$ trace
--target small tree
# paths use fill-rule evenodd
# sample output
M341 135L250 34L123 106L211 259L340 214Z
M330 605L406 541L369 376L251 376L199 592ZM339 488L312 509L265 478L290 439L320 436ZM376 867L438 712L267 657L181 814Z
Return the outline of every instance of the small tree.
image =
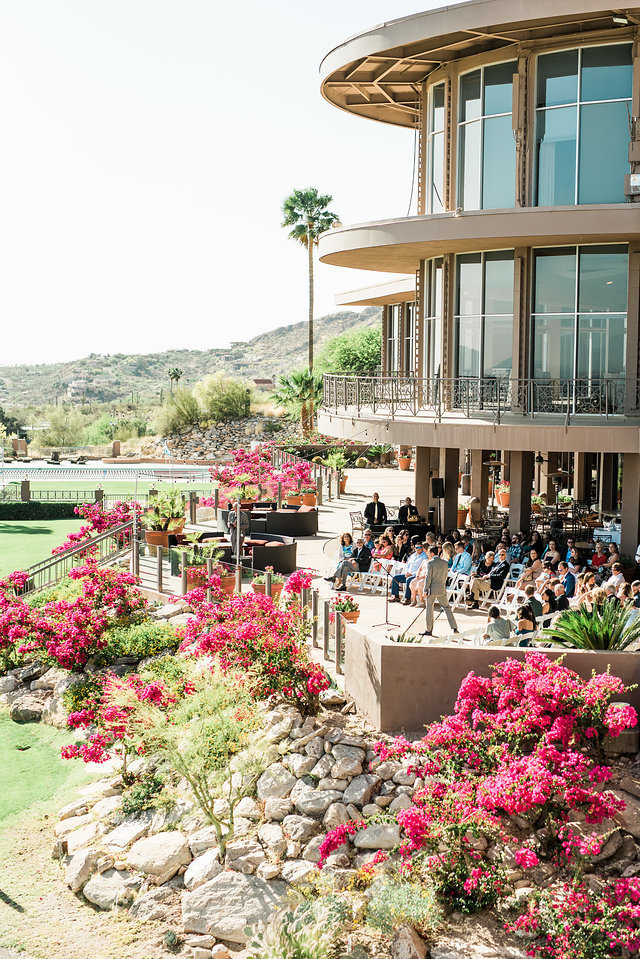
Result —
M175 380L176 386L177 386L181 377L183 376L183 370L177 367L173 367L167 370L170 381L170 389L173 394L173 385Z
M288 376L281 375L272 394L272 398L292 415L300 416L301 428L304 435L309 433L313 424L312 413L314 402L320 399L322 394L322 387L321 380L305 370L292 373Z
M163 435L170 435L190 426L198 424L201 418L201 413L198 402L191 391L186 388L178 388L168 399L168 403L160 409L156 422L156 429Z
M200 404L203 414L211 419L223 421L245 418L249 415L250 411L251 392L239 381L218 372L205 378L194 386L194 392Z
M317 359L317 369L322 372L367 373L373 373L381 362L381 327L363 327L347 332L333 338L326 343Z

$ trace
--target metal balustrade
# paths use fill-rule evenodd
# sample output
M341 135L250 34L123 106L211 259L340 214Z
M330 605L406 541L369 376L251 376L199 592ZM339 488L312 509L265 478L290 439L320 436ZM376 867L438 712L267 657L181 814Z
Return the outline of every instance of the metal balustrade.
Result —
M528 417L555 415L563 417L568 424L574 416L586 415L606 418L623 415L640 417L639 384L634 381L629 397L627 380L623 377L609 378L545 379L497 377L422 378L410 375L374 376L324 374L324 407L329 410L366 410L393 418L397 415L432 416L439 420L448 412L468 418L487 418L499 424L505 415L513 414Z

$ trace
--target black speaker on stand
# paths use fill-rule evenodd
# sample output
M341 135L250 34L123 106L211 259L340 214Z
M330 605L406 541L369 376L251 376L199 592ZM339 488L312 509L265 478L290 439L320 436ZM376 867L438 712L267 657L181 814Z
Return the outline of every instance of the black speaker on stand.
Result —
M438 500L438 532L442 533L441 508L441 502L445 495L445 485L443 477L431 477L431 497Z

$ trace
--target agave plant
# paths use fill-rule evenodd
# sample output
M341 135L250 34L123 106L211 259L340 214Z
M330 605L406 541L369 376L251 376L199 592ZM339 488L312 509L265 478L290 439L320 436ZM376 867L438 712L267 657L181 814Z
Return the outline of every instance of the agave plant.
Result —
M632 616L630 608L606 600L600 608L596 606L590 611L584 606L564 611L552 626L544 631L545 638L554 644L565 647L586 650L602 650L623 651L636 643L640 643L640 617Z

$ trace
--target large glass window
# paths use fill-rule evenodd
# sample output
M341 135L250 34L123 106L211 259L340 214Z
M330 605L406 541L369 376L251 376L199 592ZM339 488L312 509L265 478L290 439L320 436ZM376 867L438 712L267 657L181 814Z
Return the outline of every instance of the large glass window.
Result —
M415 326L416 306L414 302L410 302L405 305L404 324L404 346L403 369L405 373L415 373Z
M539 380L564 379L599 380L610 377L622 377L625 371L625 354L628 252L626 246L613 245L542 249L534 252L534 270L532 324L533 376Z
M444 211L444 173L445 139L444 133L445 123L445 84L441 83L430 88L428 98L427 143L427 170L426 213L439 213Z
M423 332L423 377L428 378L433 378L441 375L442 352L442 305L443 283L443 262L442 257L425 262L425 312Z
M624 202L624 175L628 172L629 116L632 88L632 44L615 44L540 55L538 60L536 112L536 157L537 174L535 204L545 206Z
M387 307L387 373L395 373L399 371L400 345L399 341L400 329L400 305L392 305Z
M513 207L515 203L515 142L512 130L512 99L513 77L518 68L515 61L490 66L462 75L460 79L458 194L460 207L469 210Z
M514 271L512 250L486 253L466 254L457 257L457 289L455 325L456 335L457 375L469 377L486 377L509 376L512 367L513 293Z

